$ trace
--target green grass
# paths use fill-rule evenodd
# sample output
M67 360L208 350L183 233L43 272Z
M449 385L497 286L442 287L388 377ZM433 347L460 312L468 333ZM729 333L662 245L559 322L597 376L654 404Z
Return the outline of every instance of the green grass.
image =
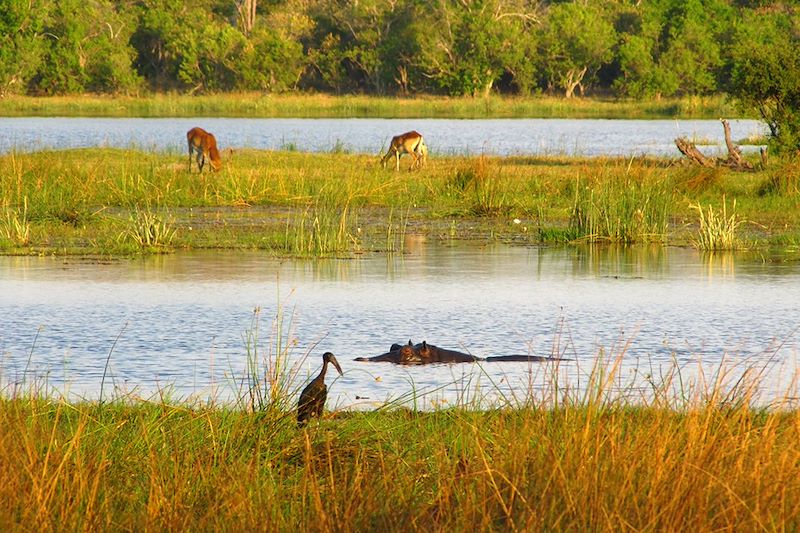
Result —
M249 93L194 96L171 94L159 94L141 97L108 97L92 95L55 97L37 97L9 96L0 100L0 116L96 116L119 117L251 117L368 118L618 118L647 119L680 117L685 119L696 118L739 117L736 107L723 97L693 97L644 101L626 100L544 97L519 97L459 98L437 97L395 98L359 96L295 95L268 95Z
M0 249L3 253L126 254L204 248L251 248L289 256L345 256L363 252L399 250L405 235L421 234L436 238L492 240L529 244L581 241L634 243L651 242L684 245L694 244L699 223L696 204L720 212L724 198L736 202L737 236L755 247L792 239L800 230L800 205L794 160L773 158L769 168L750 173L684 167L667 160L545 157L432 157L425 169L412 172L381 169L377 156L341 153L316 154L288 151L239 150L218 173L189 173L182 155L117 149L81 149L0 155Z

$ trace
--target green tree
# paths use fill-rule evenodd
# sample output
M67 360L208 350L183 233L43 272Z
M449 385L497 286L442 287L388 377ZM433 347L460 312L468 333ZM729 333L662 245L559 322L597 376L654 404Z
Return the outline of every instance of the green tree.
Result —
M499 0L441 0L424 13L424 24L426 31L419 33L420 41L417 65L432 82L434 87L451 95L488 95L497 81L518 64L522 35L537 18L524 3Z
M0 0L0 97L13 92L22 92L26 90L28 82L37 70L44 47L43 27L47 12L46 8L47 3L43 1L19 0Z
M405 10L409 3L400 1L388 2L381 0L361 0L357 2L342 2L334 0L319 0L308 10L314 24L311 36L305 41L309 62L313 68L309 83L338 92L357 92L364 91L381 94L386 93L394 84L394 74L398 58L391 54L393 45L391 41L397 19L396 12Z
M303 50L299 42L283 38L279 33L263 27L256 26L250 33L244 46L242 57L238 64L239 87L243 89L253 89L271 92L282 92L295 87L303 70Z
M640 4L631 11L624 12L627 22L621 32L617 59L620 74L612 85L623 94L637 97L706 94L716 91L724 64L722 45L723 36L732 22L733 11L728 0L655 0L651 2Z
M582 3L576 1L552 5L543 23L542 38L540 42L539 57L542 70L549 89L561 89L567 98L572 97L577 89L582 95L599 68L612 59L617 37L614 27L600 7L593 3Z
M746 109L755 109L770 128L770 144L779 152L800 149L800 14L797 8L787 7L767 12L749 13L738 27L732 54L733 65L730 92Z
M109 0L62 0L57 2L46 23L44 31L48 39L35 75L31 83L33 90L47 94L79 93L84 91L107 92L133 91L138 85L139 79L132 66L133 51L129 45L129 38L133 29L134 20L118 12Z
M191 4L178 0L140 0L138 7L138 28L132 39L138 53L136 65L154 88L176 88L197 92L235 89L240 79L238 70L245 50L246 37L233 26L228 16L234 9L233 4L218 5L208 0L199 0Z

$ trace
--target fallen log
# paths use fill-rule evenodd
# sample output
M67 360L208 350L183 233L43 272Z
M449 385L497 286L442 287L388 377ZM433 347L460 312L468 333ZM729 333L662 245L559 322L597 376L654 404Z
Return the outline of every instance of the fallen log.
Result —
M715 167L716 163L711 159L708 158L698 150L694 144L684 137L680 137L675 140L677 147L681 153L694 163L706 167Z
M675 141L678 150L694 164L709 168L713 168L719 166L726 166L734 170L754 172L754 165L743 158L739 147L734 144L731 138L730 126L727 120L720 119L723 126L726 146L728 151L728 158L712 158L706 156L696 148L695 144L683 137L677 138ZM766 166L766 154L762 148L762 166Z

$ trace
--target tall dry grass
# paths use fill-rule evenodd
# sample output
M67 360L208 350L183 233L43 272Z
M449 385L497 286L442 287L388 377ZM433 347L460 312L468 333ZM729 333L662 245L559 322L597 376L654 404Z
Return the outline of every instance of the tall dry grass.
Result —
M719 211L715 211L712 205L708 205L705 209L699 204L690 205L698 213L698 230L694 242L697 247L707 251L732 250L741 245L736 231L743 223L742 219L737 220L735 199L729 216L727 202L723 196L722 207Z
M750 402L759 382L740 379L731 386L717 378L676 396L674 385L682 380L673 373L636 402L613 391L620 369L621 355L593 369L589 387L581 393L560 390L557 403L537 402L535 393L520 404L480 411L467 404L425 413L392 405L372 412L338 412L304 429L297 428L291 407L295 392L273 372L281 366L249 367L265 402L249 402L247 389L239 408L222 405L189 405L161 400L69 403L58 399L22 395L0 398L0 526L6 531L100 529L147 530L160 529L203 530L333 531L656 530L684 531L731 530L795 530L800 523L800 411L790 403L759 409Z

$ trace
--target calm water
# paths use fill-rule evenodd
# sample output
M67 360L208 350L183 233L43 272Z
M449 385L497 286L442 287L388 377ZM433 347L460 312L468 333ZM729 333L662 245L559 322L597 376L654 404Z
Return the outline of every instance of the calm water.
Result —
M624 156L641 155L680 156L673 140L680 136L717 143L713 146L699 146L702 151L712 155L725 150L722 128L718 120L617 120L523 119L467 120L428 119L336 119L144 118L24 118L1 118L0 153L15 149L25 151L49 149L104 146L117 147L135 147L147 150L186 151L186 131L194 126L202 126L215 134L221 147L248 147L264 149L290 149L315 152L339 150L361 153L378 154L387 147L392 136L415 128L423 134L432 153L449 154L545 155ZM766 133L763 123L751 120L731 120L733 140Z
M722 365L734 380L745 367L766 366L761 401L798 395L789 382L797 374L800 315L800 260L758 261L726 255L709 257L692 250L656 247L628 249L485 247L420 242L405 256L367 256L360 259L311 262L273 259L258 253L188 253L100 263L77 259L0 256L0 345L2 380L6 386L26 380L44 381L70 395L97 397L107 357L111 356L105 392L135 391L144 396L169 385L178 397L232 396L231 378L245 367L246 337L257 333L259 355L267 356L275 340L274 320L280 303L284 313L283 338L292 342L291 358L299 367L298 384L318 369L323 351L336 353L346 373L331 385L329 406L364 407L417 392L426 406L486 396L485 401L542 390L550 380L546 364L502 363L407 367L353 362L354 357L381 354L394 342L423 340L483 356L519 353L550 355L554 350L574 361L561 364L555 374L560 385L579 389L600 354L622 355L619 385L633 383L632 394L645 393L646 376L675 363L696 380L701 369L711 381Z

